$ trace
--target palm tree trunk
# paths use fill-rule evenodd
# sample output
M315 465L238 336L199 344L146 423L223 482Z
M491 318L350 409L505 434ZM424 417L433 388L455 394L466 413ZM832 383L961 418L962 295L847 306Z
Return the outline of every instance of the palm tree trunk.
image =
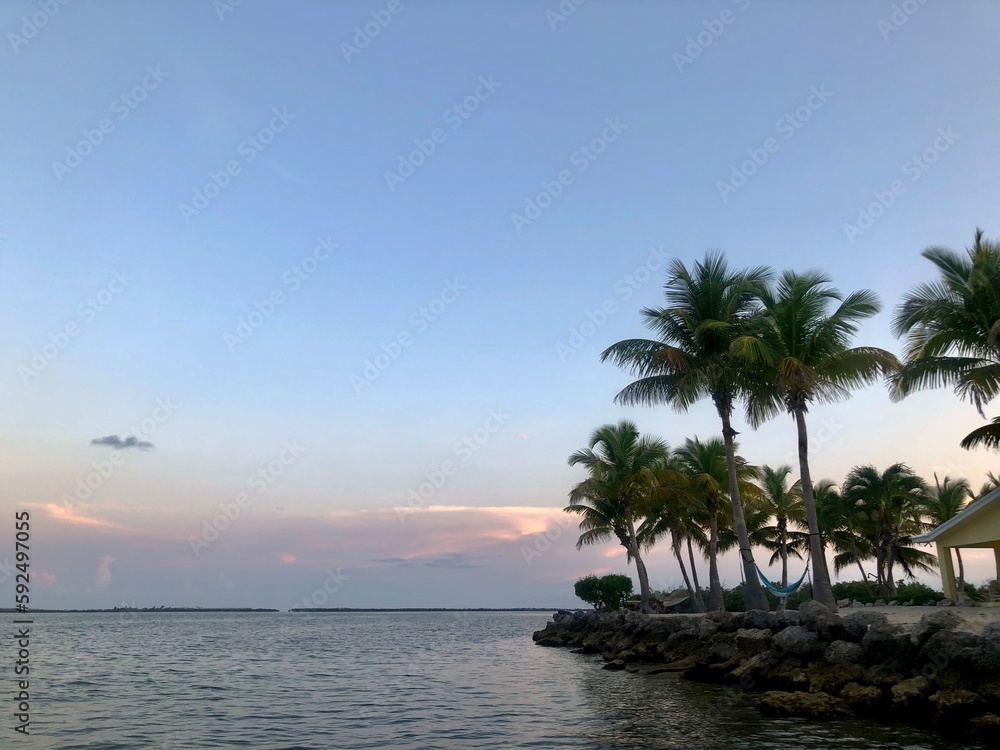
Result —
M780 532L779 538L780 548L780 553L782 564L781 587L787 587L788 583L787 524L787 519L781 517L778 521L778 525Z
M650 590L647 571L640 555L634 524L631 513L627 513L626 518L629 535L630 554L634 558L640 585L640 611L645 614L651 613L650 598Z
M679 564L683 580L688 591L695 612L702 613L706 611L704 604L699 593L694 589L690 580L680 552L680 547L679 540L675 540L672 545L672 549Z
M686 543L689 559L691 566L691 573L693 580L693 584L696 590L700 593L701 591L700 583L698 578L697 569L691 538L689 535L686 539Z
M887 551L886 562L885 593L890 594L895 592L895 584L893 575L894 557L894 549L892 544L890 544Z
M710 511L709 569L710 588L709 593L709 608L713 611L724 611L725 607L718 567L718 509L713 502Z
M855 556L855 560L861 574L862 579L869 594L872 594L873 592L870 585L868 581L867 574L863 567L862 562L860 557Z
M813 571L812 594L814 599L827 607L833 612L837 611L836 599L833 593L830 576L821 541L818 517L808 459L808 436L803 407L799 407L794 410L798 435L798 452L802 493L805 507L809 532L809 545Z
M731 425L729 410L717 403L717 408L723 424L723 436L725 446L730 495L733 511L735 527L739 543L741 560L744 572L746 610L755 609L769 611L770 606L758 578L747 529L739 488L736 466L734 438L736 434Z
M959 547L955 549L958 566L958 590L960 594L964 592L965 585L964 572L964 567Z

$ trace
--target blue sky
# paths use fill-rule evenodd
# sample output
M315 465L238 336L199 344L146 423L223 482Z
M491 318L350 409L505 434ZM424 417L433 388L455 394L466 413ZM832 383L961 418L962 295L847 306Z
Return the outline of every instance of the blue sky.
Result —
M577 475L564 462L598 424L628 416L672 442L718 431L708 403L681 417L665 409L622 409L611 402L628 377L597 359L605 345L641 333L638 310L660 302L665 256L690 261L718 247L735 263L825 269L841 289L873 288L889 311L904 291L932 275L919 253L928 245L967 246L977 225L997 237L998 101L1000 9L984 3L790 2L460 2L216 3L190 0L167 4L7 3L0 12L2 125L0 381L5 507L35 509L39 606L110 605L126 600L285 606L286 592L311 592L332 565L354 572L336 596L342 604L500 605L569 603L568 581L601 565L624 569L624 557L575 551L568 531L529 567L521 551L558 510ZM920 471L965 475L977 486L994 456L960 451L957 440L980 421L973 408L942 391L892 405L879 388L812 415L817 429L826 424L813 473L838 479L855 463L907 461ZM61 500L108 455L90 439L131 433L155 412L158 400L174 405L148 436L155 449L131 452L91 496L67 509ZM291 442L303 449L203 555L194 555L188 541ZM780 420L742 436L744 453L758 464L788 461L792 425ZM393 510L448 460L456 468L408 525ZM860 342L898 350L885 311L863 329ZM892 204L860 234L845 230L879 195ZM664 578L675 576L665 555L655 559ZM455 448L467 436L477 448L468 455ZM734 170L753 173L731 191Z

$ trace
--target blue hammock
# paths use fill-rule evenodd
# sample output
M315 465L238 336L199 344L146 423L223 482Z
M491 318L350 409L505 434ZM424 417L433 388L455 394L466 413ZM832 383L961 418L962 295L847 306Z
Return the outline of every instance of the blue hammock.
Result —
M774 586L766 576L760 569L759 566L755 566L757 570L760 579L765 588L780 598L786 598L797 590L804 583L809 571L809 565L808 561L806 567L801 577L797 582L789 586L782 588Z

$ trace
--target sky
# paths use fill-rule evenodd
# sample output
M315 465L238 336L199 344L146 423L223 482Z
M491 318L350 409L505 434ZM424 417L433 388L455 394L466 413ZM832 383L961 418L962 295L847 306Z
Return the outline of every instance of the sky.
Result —
M29 512L32 607L194 606L497 607L573 605L572 582L586 573L627 572L624 552L613 545L575 550L575 521L560 511L582 470L566 463L597 426L627 417L672 444L720 432L710 403L678 415L667 407L624 408L612 402L629 375L598 360L601 350L620 339L644 335L639 310L661 303L666 264L722 248L733 264L826 271L840 290L873 289L884 304L856 341L901 352L890 330L892 309L909 288L934 277L925 247L967 248L977 226L996 239L1000 162L1000 6L971 2L704 2L297 2L183 0L159 4L6 2L0 10L0 311L0 509L9 526L0 532L0 597L13 603L14 512ZM906 462L920 473L968 477L976 488L997 465L994 453L959 449L960 437L985 420L949 391L925 392L892 404L883 387L871 387L844 403L811 410L812 474L838 480L857 464ZM793 463L794 426L783 416L755 431L737 420L741 451L753 464ZM654 588L680 587L678 569L662 547L648 561ZM995 576L986 557L969 552L969 580ZM738 562L722 560L724 583L739 582Z

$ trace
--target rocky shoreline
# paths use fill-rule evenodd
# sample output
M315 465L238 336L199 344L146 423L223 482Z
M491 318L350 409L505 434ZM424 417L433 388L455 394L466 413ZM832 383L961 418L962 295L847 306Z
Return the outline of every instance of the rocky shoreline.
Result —
M980 635L962 631L963 617L948 607L923 615L918 623L907 628L890 622L884 613L863 609L840 617L815 601L803 602L798 611L729 613L713 612L700 617L643 615L635 612L604 613L560 610L545 628L532 634L537 645L574 648L576 653L602 655L606 669L621 669L648 674L679 672L683 678L724 685L743 695L767 715L830 719L858 716L934 728L947 733L968 733L995 738L1000 732L1000 622L987 624Z

